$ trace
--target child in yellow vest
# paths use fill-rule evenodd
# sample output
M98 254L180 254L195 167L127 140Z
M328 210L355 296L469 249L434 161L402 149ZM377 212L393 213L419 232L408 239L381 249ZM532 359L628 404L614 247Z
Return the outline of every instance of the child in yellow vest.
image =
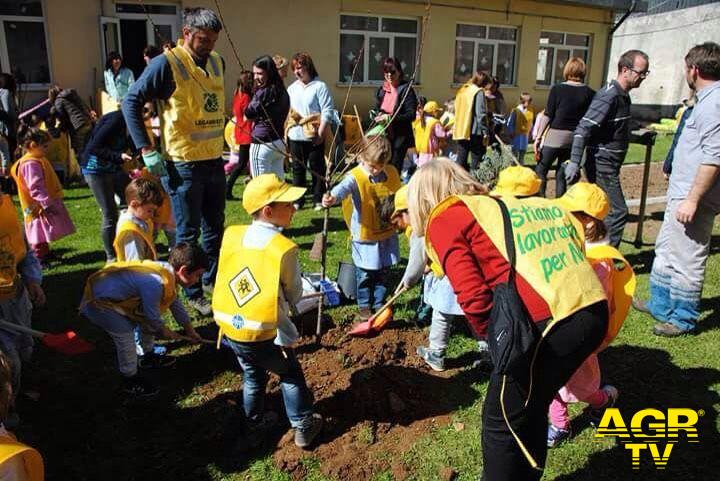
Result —
M12 407L14 395L14 390L11 382L12 374L10 363L4 354L0 351L0 480L9 481L44 481L44 469L43 460L39 452L32 448L19 442L12 433L7 430L4 424Z
M343 201L343 215L352 237L352 258L356 269L357 291L357 300L360 320L365 321L372 315L371 308L378 309L383 305L387 290L386 283L390 266L395 265L399 259L399 244L394 226L383 219L381 213L388 198L401 187L401 180L397 171L392 165L388 165L392 152L390 143L385 137L371 136L362 139L360 143L359 165L350 171L340 183L324 196L322 205L326 208Z
M601 282L607 295L609 307L609 326L605 339L599 348L585 360L555 397L549 408L548 447L555 447L571 435L567 404L571 402L585 402L589 404L591 422L598 423L605 409L614 405L619 396L619 389L609 384L601 385L601 373L597 353L608 345L618 332L627 314L635 285L635 278L630 265L616 249L610 246L606 228L602 220L608 213L610 206L607 196L603 190L595 184L577 182L556 202L574 215L584 226L586 255ZM615 266L616 262L622 266L621 270Z
M164 202L162 189L158 183L152 180L144 178L138 178L129 183L125 190L125 196L127 204L127 210L122 212L118 220L114 245L115 253L118 261L158 260L154 241L154 226L153 219L157 211Z
M171 252L167 263L148 261L132 261L109 264L89 277L86 283L80 310L83 315L110 335L116 347L118 367L123 379L123 392L139 398L152 397L158 393L157 389L138 374L138 363L141 368L165 367L173 364L173 357L147 354L138 362L134 335L135 327L139 325L142 332L141 342L146 352L150 353L155 336L173 340L184 339L166 326L161 314L169 310L191 340L197 342L201 340L191 324L189 316L176 294L176 284L183 286L192 285L198 281L208 264L207 256L200 247L180 242Z
M282 230L290 226L295 210L293 204L304 195L306 188L293 187L279 179L275 174L262 174L252 179L245 189L242 201L244 209L254 218L250 226L230 226L225 231L220 252L219 267L212 303L215 320L219 327L221 335L233 350L243 370L243 405L246 418L246 431L238 446L242 450L258 445L278 420L276 414L263 411L268 372L278 374L287 417L295 431L295 444L302 448L309 446L320 431L323 423L321 415L313 413L313 397L307 386L303 372L292 348L299 338L297 330L289 318L289 307L299 300L303 292L297 245L282 235Z
M42 269L32 250L28 249L15 207L9 195L0 193L0 320L26 327L32 327L31 322L33 305L42 306L45 302L45 295L41 286L42 278ZM14 392L19 392L22 363L29 361L32 354L33 340L30 335L18 333L10 328L0 328L0 351L4 352L8 358L11 368Z
M48 133L35 127L21 126L18 132L18 142L22 147L24 154L11 168L11 173L17 184L19 197L25 220L25 228L26 236L37 258L42 262L46 262L49 254L49 242L57 240L75 232L75 227L62 200L63 190L58 178L46 156L50 140Z
M520 102L512 111L509 116L507 126L508 132L512 137L511 148L513 154L522 165L524 162L524 157L527 150L534 121L534 109L532 106L532 98L529 93L523 92L520 97Z
M415 141L415 148L417 155L416 165L419 167L441 153L441 139L446 139L448 135L445 128L439 119L443 109L434 101L428 101L423 107L422 112L419 112L418 117L412 124Z

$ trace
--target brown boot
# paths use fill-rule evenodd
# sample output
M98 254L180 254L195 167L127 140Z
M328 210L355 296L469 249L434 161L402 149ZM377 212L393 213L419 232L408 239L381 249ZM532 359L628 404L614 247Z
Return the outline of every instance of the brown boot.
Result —
M372 315L372 311L368 308L360 308L358 313L356 316L357 322L366 322Z

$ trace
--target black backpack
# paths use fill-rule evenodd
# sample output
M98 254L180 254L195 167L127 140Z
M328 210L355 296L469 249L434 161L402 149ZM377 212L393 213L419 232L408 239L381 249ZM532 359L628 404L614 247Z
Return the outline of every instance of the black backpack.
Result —
M516 255L511 220L506 206L502 200L495 198L502 212L504 228L504 233L507 255L510 266L510 272L507 282L497 285L493 292L493 304L489 318L488 331L488 342L489 350L496 372L511 375L519 373L521 368L527 374L537 344L541 336L539 330L531 320L517 291L515 263Z

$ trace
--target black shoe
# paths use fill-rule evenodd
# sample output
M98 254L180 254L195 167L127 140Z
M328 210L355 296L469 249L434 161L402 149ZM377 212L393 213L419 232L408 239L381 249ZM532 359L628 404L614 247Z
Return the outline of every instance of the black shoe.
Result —
M158 395L160 390L155 386L138 375L135 376L129 377L124 380L122 390L126 394L137 399L149 399Z
M651 312L647 305L646 301L644 301L638 298L634 297L633 297L631 301L631 304L633 308L641 312L648 313L646 314L651 314Z
M159 355L154 353L148 353L139 358L139 366L144 369L151 369L164 368L169 367L175 364L176 358L172 356L163 355Z

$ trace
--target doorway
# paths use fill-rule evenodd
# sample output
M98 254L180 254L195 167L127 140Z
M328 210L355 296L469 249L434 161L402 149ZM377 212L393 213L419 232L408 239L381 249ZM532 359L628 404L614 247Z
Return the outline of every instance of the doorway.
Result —
M123 62L124 66L132 70L136 80L145 68L145 62L143 58L143 50L148 44L146 20L138 20L120 19L121 42L123 55Z

